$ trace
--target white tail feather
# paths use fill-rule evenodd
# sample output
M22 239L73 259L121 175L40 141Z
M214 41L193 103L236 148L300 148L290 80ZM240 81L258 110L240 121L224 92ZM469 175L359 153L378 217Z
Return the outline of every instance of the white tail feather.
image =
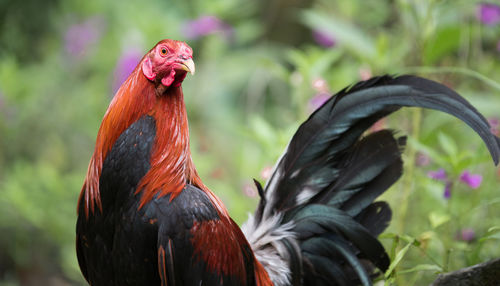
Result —
M275 286L282 286L289 285L291 273L290 270L288 252L282 240L286 238L296 244L295 236L292 230L294 225L291 222L281 225L282 218L279 214L265 218L257 225L255 225L255 220L253 215L249 215L249 219L243 224L241 228L251 246L254 253L257 259L264 267Z

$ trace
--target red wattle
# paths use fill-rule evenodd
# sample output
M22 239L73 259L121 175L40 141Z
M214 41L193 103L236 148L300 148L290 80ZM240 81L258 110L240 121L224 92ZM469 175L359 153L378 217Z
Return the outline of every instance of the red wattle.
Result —
M161 82L164 86L168 87L173 83L175 79L175 75L176 73L174 69L172 69L169 75L166 75L166 76L162 78Z

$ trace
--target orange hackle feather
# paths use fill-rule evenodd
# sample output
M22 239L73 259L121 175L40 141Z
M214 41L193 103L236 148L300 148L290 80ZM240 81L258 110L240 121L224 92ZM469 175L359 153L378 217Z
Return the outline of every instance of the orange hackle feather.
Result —
M154 88L147 84L147 79L139 72L140 68L136 68L126 81L122 85L115 95L106 112L98 132L94 153L89 164L87 174L80 196L80 200L84 200L85 215L87 216L95 211L96 205L102 212L102 207L99 189L99 180L101 173L104 160L106 156L119 136L133 123L153 108L155 102L154 97Z

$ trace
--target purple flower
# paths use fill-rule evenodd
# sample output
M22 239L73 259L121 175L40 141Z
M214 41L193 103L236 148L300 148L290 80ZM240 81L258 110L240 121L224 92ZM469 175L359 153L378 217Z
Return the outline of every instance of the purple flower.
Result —
M369 129L372 132L377 132L382 130L386 128L386 120L385 118L381 118L372 125Z
M321 93L316 94L313 98L309 100L308 109L311 113L320 107L331 97L329 93L323 92L319 92Z
M371 78L373 76L370 67L363 67L361 68L360 68L358 72L359 72L359 77L360 75L361 80L367 80Z
M451 195L451 191L452 187L453 184L451 182L447 182L444 189L443 197L446 199L450 199Z
M313 80L312 85L313 89L314 89L318 92L328 92L329 90L328 84L325 79L321 78L317 78Z
M448 178L445 170L441 168L442 169L440 169L436 171L429 171L427 174L427 176L435 180L442 181L447 181Z
M482 23L486 25L491 26L498 24L500 21L500 6L496 4L488 3L480 3L477 12L477 17Z
M263 168L260 173L261 178L262 178L267 181L271 176L273 171L273 166L267 166Z
M478 188L481 184L482 180L482 176L479 174L471 174L468 170L464 170L460 176L460 181L465 184L474 189Z
M242 188L243 189L243 193L247 196L251 198L255 198L257 196L257 192L254 185L248 182L245 182Z
M487 120L490 126L490 129L493 134L498 136L500 132L500 128L499 130L500 124L500 120L499 122L498 118L488 118L488 120Z
M80 58L84 57L87 51L99 41L103 29L104 23L104 19L97 17L87 19L87 20L81 23L70 26L66 31L64 39L65 43L65 49L68 54L74 57Z
M428 171L427 176L435 180L446 182L443 195L445 199L449 199L451 196L451 191L453 184L448 178L447 174L445 170L441 168L442 169L440 169L436 171Z
M475 240L476 236L475 231L471 228L465 228L461 230L457 236L458 236L458 239L466 242L470 242Z
M424 153L418 152L417 155L415 164L421 167L430 165L431 159L428 155Z
M326 48L330 48L335 46L336 44L336 40L331 36L327 33L323 31L317 30L313 30L312 34L314 39L316 43Z
M221 32L228 40L232 38L233 32L234 32L232 27L218 18L212 15L206 15L198 18L194 20L184 23L182 30L183 33L187 39L197 39L201 37L219 32Z
M121 85L128 77L133 71L142 58L142 52L137 48L131 48L124 51L118 60L114 71L113 88L113 94L117 91Z

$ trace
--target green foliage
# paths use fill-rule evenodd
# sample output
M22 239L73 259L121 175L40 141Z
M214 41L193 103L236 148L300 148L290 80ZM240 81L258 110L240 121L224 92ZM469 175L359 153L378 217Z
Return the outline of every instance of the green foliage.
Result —
M0 58L0 246L0 285L85 285L77 264L74 246L76 205L100 121L112 96L115 69L124 52L134 47L144 52L163 37L187 40L195 52L196 76L187 78L183 85L187 103L194 160L203 180L225 203L237 222L242 223L259 200L251 179L266 180L266 175L296 129L312 110L312 100L325 93L331 93L370 75L412 72L443 82L455 88L488 117L498 117L500 84L493 79L500 73L499 53L496 49L500 26L485 26L475 16L479 2L466 0L331 1L321 0L311 1L305 9L292 1L253 1L233 0L149 1L147 5L138 0L114 2L91 0L53 1L5 1L0 4ZM443 114L418 110L404 110L380 124L409 135L409 145L405 154L405 177L381 198L390 203L394 213L390 229L380 237L392 259L390 268L381 279L388 285L427 285L437 274L467 266L500 256L498 246L500 223L498 177L485 147L471 129ZM185 38L184 23L204 15L214 15L231 31L220 30L194 39ZM69 48L68 35L74 27L87 29L89 33L75 38L88 40L77 53ZM450 199L443 197L445 182L429 179L426 172L444 168L452 185ZM459 180L464 169L484 177L481 186L474 190ZM321 31L336 40L335 46L327 48L313 41L311 30ZM428 155L431 163L417 164L419 154ZM465 232L471 229L476 238L464 240Z

